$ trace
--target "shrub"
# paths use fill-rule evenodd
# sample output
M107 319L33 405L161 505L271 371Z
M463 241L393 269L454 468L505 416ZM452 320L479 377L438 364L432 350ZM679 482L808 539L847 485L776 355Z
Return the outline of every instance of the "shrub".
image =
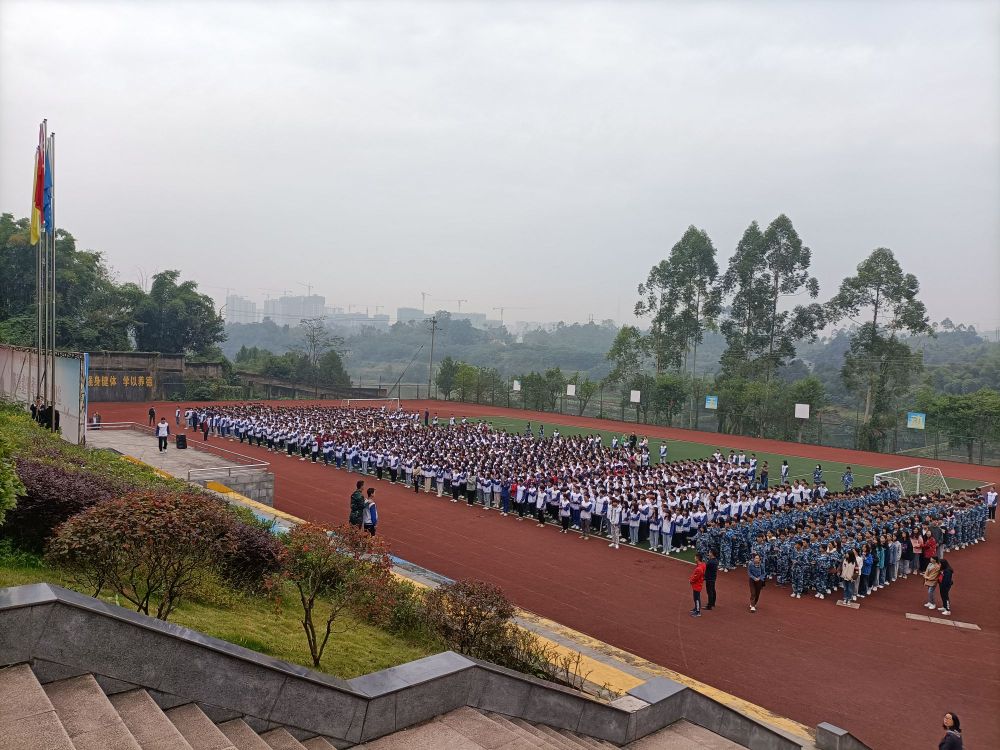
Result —
M392 590L390 597L391 606L375 612L357 612L366 617L367 622L390 632L412 638L435 638L436 634L427 619L427 610L424 599L424 590L410 582L393 576L386 583Z
M272 532L273 522L260 521L249 509L230 505L230 534L234 544L233 549L220 560L220 572L225 581L236 588L249 593L258 594L263 592L268 581L280 572L285 552L284 544Z
M11 443L4 436L0 434L0 525L4 524L6 514L15 507L18 497L25 493L25 488L16 471L11 456L13 451Z
M498 585L478 580L463 580L446 584L425 594L427 618L432 627L451 649L471 657L486 660L508 668L542 677L551 676L549 650L531 633L517 626L513 619L516 610Z
M332 633L334 622L347 609L354 609L372 620L384 617L391 608L394 590L391 577L391 562L384 542L353 526L345 525L332 530L310 524L294 526L286 538L287 552L283 576L296 587L302 607L302 623L314 666L319 667L323 653Z
M513 604L508 600L499 586L483 581L468 579L445 584L427 593L426 600L428 619L434 628L452 649L472 657L488 659L495 641L502 636L505 626L512 621L515 611Z
M233 521L224 504L201 493L147 493L106 500L84 511L61 525L49 545L47 555L49 562L65 569L77 583L92 588L96 597L106 587L136 607L137 611L166 620L182 600L197 588L203 577L218 569L219 561L235 551L236 544L232 530Z
M56 527L78 513L100 501L124 494L128 485L118 480L105 478L85 469L71 468L29 459L18 459L16 463L17 472L25 488L25 494L8 514L1 532L23 549L40 552Z

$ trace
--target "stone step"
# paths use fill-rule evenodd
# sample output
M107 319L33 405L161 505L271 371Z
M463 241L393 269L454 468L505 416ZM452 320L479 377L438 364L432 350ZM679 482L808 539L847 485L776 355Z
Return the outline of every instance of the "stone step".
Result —
M143 750L93 676L88 674L47 684L44 689L76 750Z
M589 746L582 741L579 737L572 733L552 728L542 724L536 726L543 734L553 738L563 743L563 747L567 750L580 750L580 748L588 748Z
M523 738L537 748L541 750L553 750L554 746L545 739L518 726L506 716L492 712L483 712L494 721L506 727Z
M604 750L607 748L613 748L616 746L591 737L568 731L570 730L557 729L556 731L565 738L571 739L582 746L594 750Z
M301 741L302 746L308 750L335 750L335 746L323 737L318 736L310 739ZM354 746L357 748L363 748L363 746Z
M145 690L138 689L111 695L109 700L139 745L144 750L192 750L191 746Z
M553 730L542 725L535 725L518 718L512 718L511 721L517 726L547 743L548 747L554 750L578 750L579 746L575 746L571 744Z
M176 727L193 750L237 750L229 739L195 703L189 703L169 710L164 713Z
M694 748L701 750L742 750L743 746L731 741L708 730L685 720L680 720L661 730L629 744L626 750L690 750Z
M242 719L236 719L216 725L223 732L237 750L271 750L270 746Z
M440 722L454 730L480 747L490 750L507 746L520 736L477 710L469 707L464 707L452 711L438 718Z
M260 736L272 750L304 750L303 745L292 735L285 728L278 728L261 734Z
M51 701L27 664L22 664L0 669L0 750L22 750L27 747L36 750L74 750L72 742L56 713Z

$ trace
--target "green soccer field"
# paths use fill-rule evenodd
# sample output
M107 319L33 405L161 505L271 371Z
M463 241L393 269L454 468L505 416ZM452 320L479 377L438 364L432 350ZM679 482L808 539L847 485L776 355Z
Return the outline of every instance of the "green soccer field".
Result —
M810 485L813 479L813 471L818 463L822 465L823 479L834 492L843 489L841 478L847 464L771 453L756 452L760 467L766 460L769 465L769 478L772 485L780 481L780 467L783 459L788 461L791 479L803 478ZM668 460L692 459L709 457L717 448L727 456L731 448L739 452L741 436L719 435L720 442L711 444L650 437L649 441L652 460L654 464L658 459L660 442L667 442ZM587 429L552 421L543 422L546 436L551 436L553 428L557 425L562 435L589 434L601 434L608 445L614 434L622 435L613 431ZM888 470L883 467L851 464L856 486L870 485L876 472ZM496 416L486 420L495 427L510 432L523 433L527 420ZM949 488L975 488L976 482L946 477ZM537 420L532 422L532 429L536 436L539 424ZM636 425L636 434L642 438L642 425Z

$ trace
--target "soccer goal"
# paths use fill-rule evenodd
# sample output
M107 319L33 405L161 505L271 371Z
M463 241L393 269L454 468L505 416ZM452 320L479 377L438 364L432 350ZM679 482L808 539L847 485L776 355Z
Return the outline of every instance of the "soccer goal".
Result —
M401 402L399 398L357 398L355 399L342 399L342 406L349 408L380 408L384 407L389 409L396 410L400 408Z
M886 483L896 487L905 495L940 492L945 493L950 491L941 470L933 467L918 465L901 469L877 473L873 476L875 485Z

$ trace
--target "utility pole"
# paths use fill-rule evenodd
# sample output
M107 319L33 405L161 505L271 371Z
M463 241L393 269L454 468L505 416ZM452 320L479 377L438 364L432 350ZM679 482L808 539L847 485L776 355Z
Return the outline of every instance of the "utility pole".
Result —
M438 322L436 316L430 319L431 327L431 340L429 358L428 383L428 399L431 399L431 391L433 376L434 346L437 322Z

